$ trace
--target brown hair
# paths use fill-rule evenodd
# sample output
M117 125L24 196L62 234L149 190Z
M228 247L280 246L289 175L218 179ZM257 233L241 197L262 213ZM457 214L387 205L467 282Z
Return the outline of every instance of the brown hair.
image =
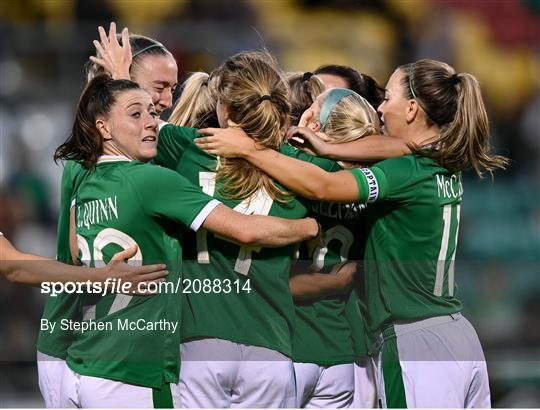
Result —
M289 90L278 69L275 61L271 55L265 52L247 52L238 54L227 59L219 69L217 93L218 98L227 108L231 119L262 147L274 149L278 149L283 139L284 132L288 124L288 117L290 110L290 105L288 99ZM222 182L221 189L223 195L229 198L238 199L248 198L260 189L264 189L273 199L283 202L288 200L289 194L278 186L270 177L259 169L243 159L222 159L216 178Z
M322 65L313 72L317 75L320 74L327 74L337 76L343 78L347 83L347 87L363 97L376 109L383 102L384 96L384 87L381 87L375 79L369 75L360 73L351 67L338 65Z
M210 75L204 72L193 72L186 80L183 84L183 90L169 118L169 122L177 125L198 128L215 127L219 127L216 113L217 95L217 76L213 73Z
M287 75L287 79L290 90L290 99L291 107L290 120L292 125L298 125L299 122L302 115L313 103L319 94L321 94L325 89L324 84L313 73L308 72L304 73L291 73Z
M77 104L75 119L73 125L71 134L66 141L55 150L54 157L55 162L59 160L73 160L82 163L85 168L90 169L96 164L99 156L103 154L103 137L96 127L95 123L98 117L107 117L116 101L116 98L119 93L134 89L141 89L138 84L129 80L114 80L106 75L99 75L90 81L84 90Z
M434 144L436 149L427 151L416 146L411 146L413 152L431 157L438 163L452 172L474 169L481 178L485 170L492 174L498 168L505 168L508 163L508 159L502 156L492 154L492 148L489 141L489 127L488 120L478 81L474 76L468 73L456 73L452 67L445 63L433 60L423 59L411 64L398 67L405 74L402 80L402 84L406 91L405 95L411 99L415 99L426 114L428 127L435 124L441 128L440 134Z

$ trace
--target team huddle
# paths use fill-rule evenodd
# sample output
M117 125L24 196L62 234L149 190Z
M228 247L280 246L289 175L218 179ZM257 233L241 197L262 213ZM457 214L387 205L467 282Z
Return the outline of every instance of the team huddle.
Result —
M485 358L475 330L461 312L454 271L463 188L460 171L474 169L480 176L505 166L505 159L491 153L486 113L476 78L439 61L423 60L396 68L384 89L372 78L348 67L329 65L307 73L284 73L269 52L243 52L228 58L211 73L195 72L187 78L175 106L172 100L178 72L173 55L157 40L123 31L118 37L113 23L108 34L100 27L100 39L86 69L88 82L78 102L71 136L55 151L54 159L64 161L58 229L57 257L60 262L104 269L118 251L132 265L167 264L166 282L181 286L152 296L129 293L59 294L48 298L42 322L58 326L41 330L38 342L39 386L48 407L331 407L490 407L490 395ZM87 323L83 332L60 326L65 321ZM173 108L167 123L158 118L167 108ZM158 273L143 278L153 280L164 275L161 265Z

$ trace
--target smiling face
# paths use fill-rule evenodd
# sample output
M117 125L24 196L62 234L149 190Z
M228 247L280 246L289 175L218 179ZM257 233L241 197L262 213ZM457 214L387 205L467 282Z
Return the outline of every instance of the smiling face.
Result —
M163 110L172 107L173 94L177 84L178 69L175 59L170 55L152 55L145 56L138 61L133 71L132 75L133 81L137 82L144 89L150 94L155 107L156 112L160 115Z
M405 95L406 91L402 83L403 78L405 74L402 70L396 70L389 79L385 91L385 97L378 109L382 116L381 118L384 125L382 128L383 133L391 137L399 138L406 135L405 131L408 125L411 109L411 100Z
M133 89L119 93L115 96L116 102L112 107L107 118L100 118L96 120L96 126L105 140L105 144L109 144L113 146L113 150L106 150L106 152L113 152L125 155L127 157L145 162L149 161L157 155L157 114L154 108L150 95L145 91L141 89Z

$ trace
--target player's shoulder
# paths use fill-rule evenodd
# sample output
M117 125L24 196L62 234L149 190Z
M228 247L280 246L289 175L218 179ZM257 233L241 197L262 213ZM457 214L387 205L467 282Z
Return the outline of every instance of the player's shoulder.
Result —
M171 189L183 185L191 185L187 179L173 170L151 163L146 163L135 160L127 163L118 169L127 181L128 180L131 185L139 191L143 190L148 192Z
M188 141L192 141L199 136L197 129L191 127L181 126L176 125L171 123L165 123L160 127L159 134L160 137L167 137L167 136Z
M397 169L406 170L416 167L417 163L417 156L413 154L405 155L405 156L389 158L376 163L372 166L379 168L383 170Z

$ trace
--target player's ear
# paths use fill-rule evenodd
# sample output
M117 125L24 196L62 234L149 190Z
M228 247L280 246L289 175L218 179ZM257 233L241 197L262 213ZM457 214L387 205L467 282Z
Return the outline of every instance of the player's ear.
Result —
M416 117L419 113L419 105L417 101L413 99L409 99L406 108L405 116L407 123L412 123L415 119Z
M112 139L112 137L109 124L106 120L102 118L98 118L95 122L96 129L99 131L105 142Z

